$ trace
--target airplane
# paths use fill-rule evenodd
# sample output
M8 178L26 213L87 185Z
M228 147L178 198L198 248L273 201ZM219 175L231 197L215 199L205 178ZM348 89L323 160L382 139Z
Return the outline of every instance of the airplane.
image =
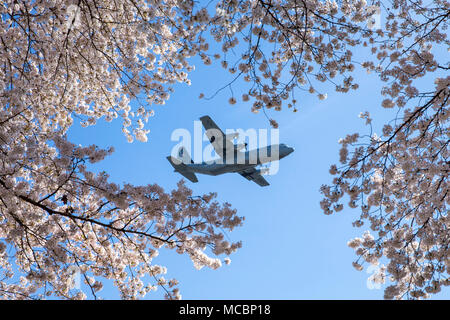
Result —
M194 163L190 156L183 146L178 151L178 158L168 156L167 158L173 167L175 172L179 173L192 182L199 182L195 173L217 176L225 173L238 173L249 181L253 181L260 186L268 186L269 184L263 176L269 170L259 169L255 169L259 165L282 159L293 152L294 148L290 147L285 144L273 145L268 146L243 152L241 150L247 147L247 143L235 145L232 141L239 136L235 133L230 135L226 135L209 116L203 116L200 119L206 131L206 134L216 153L221 157L220 161L210 162Z

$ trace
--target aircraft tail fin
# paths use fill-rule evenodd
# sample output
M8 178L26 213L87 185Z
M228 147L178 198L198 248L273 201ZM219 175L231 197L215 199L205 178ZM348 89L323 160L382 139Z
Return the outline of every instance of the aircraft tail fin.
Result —
M184 164L194 163L190 156L189 152L188 152L184 146L181 146L178 150L178 152L176 156L176 158L178 161L178 162L180 161ZM176 164L177 162L177 161L175 162Z
M198 182L198 180L196 176L193 172L189 170L185 163L180 159L174 158L171 156L166 157L173 167L174 167L175 171L179 173L192 182Z

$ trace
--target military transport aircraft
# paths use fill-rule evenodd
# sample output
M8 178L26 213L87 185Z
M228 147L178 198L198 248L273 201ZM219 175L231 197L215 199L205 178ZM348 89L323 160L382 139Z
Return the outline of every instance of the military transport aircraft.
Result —
M200 119L206 131L206 134L215 151L221 158L212 162L194 163L185 148L181 147L178 152L178 158L168 156L167 158L176 171L188 179L192 182L199 182L195 173L205 174L214 176L226 173L233 172L238 173L247 179L261 186L268 186L269 184L262 175L268 172L262 169L255 169L258 165L282 159L294 151L294 149L284 144L266 146L261 148L243 152L240 150L245 149L246 144L241 144L235 145L232 140L238 137L237 133L226 135L209 116L203 116Z

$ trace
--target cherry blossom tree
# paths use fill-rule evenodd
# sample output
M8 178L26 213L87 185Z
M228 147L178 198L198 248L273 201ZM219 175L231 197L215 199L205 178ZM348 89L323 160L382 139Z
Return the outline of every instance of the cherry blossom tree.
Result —
M331 186L322 186L321 191L324 196L321 206L326 215L341 211L347 202L350 208L359 208L362 214L353 224L357 227L368 226L364 236L350 241L349 246L355 249L358 258L353 264L357 270L363 270L363 263L377 265L384 261L388 266L382 265L373 280L380 283L390 282L385 291L385 299L426 298L450 284L449 181L449 107L450 85L447 32L450 15L449 1L367 1L271 0L239 1L230 0L217 2L211 30L214 39L222 44L223 57L220 64L236 77L226 87L231 88L239 77L248 83L248 91L241 96L243 101L252 101L252 112L279 110L286 106L295 112L298 108L295 94L302 91L317 95L320 100L326 99L327 95L323 88L333 87L338 93L356 90L361 79L354 79L356 68L376 73L385 84L379 95L385 97L380 105L384 108L398 108L397 118L385 125L379 135L372 131L370 113L366 111L360 114L370 128L370 135L350 134L341 140L340 167L333 165L329 171L335 177ZM229 103L234 104L238 101L232 93ZM279 126L274 119L269 119L272 126ZM212 59L204 58L207 65Z
M387 266L382 265L374 280L383 284L386 278L391 280L384 293L386 299L411 299L426 298L450 284L450 225L449 208L450 200L448 175L450 170L449 153L449 105L450 88L449 64L446 54L449 43L446 32L450 15L450 6L448 2L434 1L396 1L391 5L386 5L384 11L385 23L362 44L371 47L372 56L361 64L369 71L375 71L385 84L381 91L383 108L398 108L398 116L384 126L378 136L371 128L372 119L367 111L360 115L371 129L368 135L351 134L341 140L340 167L332 166L329 172L335 176L332 186L323 186L321 190L326 198L320 203L326 214L341 211L345 202L351 208L360 208L361 214L353 226L370 228L362 237L351 240L348 245L354 249L358 257L353 266L360 271L363 263L375 264L386 262Z
M197 197L181 182L175 190L167 194L159 185L135 186L128 184L122 186L109 182L106 172L95 174L88 170L88 164L98 162L114 150L102 150L95 145L84 147L75 145L68 141L65 134L75 120L84 126L93 125L102 117L109 121L120 116L123 120L123 131L129 142L135 138L141 141L147 140L144 124L152 113L150 104L162 104L169 98L170 86L177 82L188 82L187 73L192 68L185 60L203 49L196 36L202 29L205 16L202 11L192 13L192 4L174 1L165 3L137 1L3 1L0 5L0 162L0 297L20 299L52 297L83 299L88 296L96 298L106 279L112 280L124 299L140 298L160 286L168 298L181 298L176 279L165 279L166 267L153 262L160 249L167 248L190 257L197 269L206 266L215 269L221 266L220 254L229 255L240 247L240 242L230 243L224 239L224 233L241 224L242 220L228 204L218 204L213 193ZM74 270L78 273L88 288L88 293L74 289Z
M223 88L231 88L239 80L245 91L239 98L232 93L228 102L248 101L253 112L270 112L285 109L295 112L300 107L294 95L313 94L323 101L330 87L342 93L358 89L357 68L377 74L384 84L382 108L398 108L398 117L384 127L381 134L351 134L341 140L340 166L332 165L333 185L320 188L325 197L321 204L326 215L342 210L345 203L362 211L354 226L369 225L370 231L349 243L359 257L354 266L361 270L363 262L375 264L386 260L375 280L392 282L385 290L385 298L421 298L437 292L449 284L448 149L449 133L448 128L449 66L444 52L449 44L446 33L450 11L448 1L397 0L391 1L341 0L223 0L199 2L188 0L26 0L20 1L6 0L1 5L0 35L1 89L0 132L1 146L0 199L1 225L0 256L3 275L0 291L5 297L30 298L39 294L83 298L83 294L71 292L67 274L68 266L78 266L93 295L101 288L101 278L113 279L124 298L137 298L158 285L167 290L167 297L179 297L175 280L166 281L162 276L166 268L150 264L160 247L167 247L189 255L196 266L219 267L220 260L206 256L205 247L210 246L214 255L233 253L241 244L225 242L222 230L231 230L243 221L228 204L218 205L213 194L195 198L182 183L169 195L156 185L141 187L126 185L121 187L107 181L107 173L92 174L85 163L101 161L111 150L102 150L95 146L77 148L64 136L75 120L85 126L94 125L99 118L123 120L122 130L128 141L147 141L146 123L152 114L152 104L165 104L176 83L189 83L188 74L194 69L187 60L199 56L205 65L219 64L233 75L234 79ZM154 277L154 285L145 286L141 278L146 275ZM370 128L372 120L368 111L360 114ZM379 12L384 21L372 21ZM269 118L271 126L278 127L275 119Z

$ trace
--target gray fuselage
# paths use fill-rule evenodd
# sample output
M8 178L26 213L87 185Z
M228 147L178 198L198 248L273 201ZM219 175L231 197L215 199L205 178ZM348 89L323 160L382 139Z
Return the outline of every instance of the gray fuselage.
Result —
M233 172L241 172L249 168L266 163L279 160L285 157L294 151L294 149L283 144L278 145L273 145L244 152L236 150L236 152L229 154L224 158L219 158L200 163L195 163L185 164L188 170L192 172L216 176L221 174Z

